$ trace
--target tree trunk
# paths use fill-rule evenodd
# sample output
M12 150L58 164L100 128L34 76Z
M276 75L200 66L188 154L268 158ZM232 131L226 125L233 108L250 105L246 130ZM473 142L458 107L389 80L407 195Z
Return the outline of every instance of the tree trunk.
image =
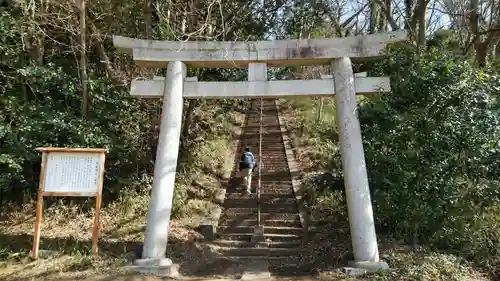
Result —
M388 16L389 15L391 14L391 0L384 0L384 6L385 6L381 11L380 13L379 24L378 28L379 32L387 32L388 22L389 21ZM384 11L388 10L387 11L387 12Z
M493 49L492 59L498 59L496 58L500 57L500 38L498 38L492 49Z
M147 142L151 149L151 154L150 156L154 163L156 159L156 153L158 145L158 141L159 131L161 120L161 116L162 112L159 117L151 118L151 124L150 129L147 135ZM153 20L153 11L152 0L144 0L143 4L144 30L144 38L148 40L152 40L153 28L152 24ZM155 101L153 100L148 100L144 102L147 104L148 109L153 108ZM146 70L148 76L154 75L154 70Z
M79 6L80 26L80 44L81 48L80 65L80 69L82 88L82 99L81 112L82 116L86 117L88 110L88 88L87 90L88 84L87 70L86 53L86 25L85 4L85 0L80 0Z
M189 137L190 128L192 121L193 117L193 113L198 103L198 99L189 99L189 104L184 116L184 120L181 135L181 157L183 157L186 150L189 145ZM182 27L182 31L184 36L186 32L188 33L196 29L196 25L197 21L195 14L190 15L188 22L188 16L185 11L183 14ZM191 0L189 8L192 11L197 9L194 2Z
M416 5L415 0L405 0L405 28L408 32L408 39L414 42L417 41L417 24L418 24L416 16L416 12L417 10L415 6Z
M28 40L30 40L30 47L29 54L32 61L37 63L37 64L41 65L43 64L44 52L44 41L45 37L44 34L40 33L37 34L31 33Z
M378 12L378 6L375 0L371 0L370 3L370 16L369 29L369 33L372 34L376 33L377 24L378 24L377 20Z
M145 27L144 30L144 37L149 40L152 39L152 30L153 32L152 26L153 8L152 4L152 0L144 0L144 5L143 10Z
M21 90L23 101L27 101L28 98L26 81L25 77L20 73L22 72L18 72L18 75L20 80ZM20 52L19 59L19 68L24 68L26 65L26 56L25 51L28 47L26 43L23 46L23 50L24 51ZM24 32L21 35L21 41L25 43L27 39Z
M405 0L405 17L404 26L405 30L411 30L412 27L410 23L412 18L412 13L414 6L414 0Z
M319 106L318 111L317 122L320 122L322 120L324 105L324 101L323 97L320 97L319 100Z
M426 42L426 18L427 4L427 0L420 0L418 6L418 11L417 9L418 17L418 29L417 44L420 46L424 46Z
M471 44L474 46L475 52L475 61L479 67L485 67L487 58L489 44L490 44L496 32L490 32L484 41L482 39L483 36L480 31L479 22L479 0L470 0L470 23L473 36L473 40Z
M109 57L106 52L103 41L104 40L97 36L95 37L96 39L95 46L100 57L101 61L104 65L107 76L112 78L114 80L118 77L115 77L115 72L113 68L110 60ZM89 20L89 22L88 26L90 34L94 34L96 35L100 34L92 20ZM90 14L89 17L90 19Z
M192 122L194 109L195 109L197 104L198 100L194 99L190 99L192 100L189 100L189 104L185 114L184 122L182 130L181 139L184 150L187 146L189 135L189 129Z
M479 43L481 44L476 45L475 52L476 50L476 54L475 59L478 66L481 67L481 68L486 66L488 50L488 44L484 43Z
M498 37L495 37L490 45L492 47L488 48L488 60L495 60L496 58L496 51L499 40Z

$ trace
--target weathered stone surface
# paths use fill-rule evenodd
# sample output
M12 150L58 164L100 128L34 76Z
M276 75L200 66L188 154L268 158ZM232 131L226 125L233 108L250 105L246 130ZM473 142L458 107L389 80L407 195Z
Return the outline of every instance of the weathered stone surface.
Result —
M365 269L371 272L377 271L380 270L385 270L389 269L389 267L387 263L382 261L377 262L365 261L358 261L360 262L350 261L352 262L348 262L348 265L352 267Z
M333 79L317 79L315 80L294 80L272 81L254 81L208 82L184 81L184 88L183 97L189 99L232 99L266 97L307 96L331 96L336 94ZM161 78L153 80L132 80L130 94L134 96L145 98L159 98L163 96L164 82ZM390 91L390 82L388 77L359 77L354 80L356 94L367 95L380 92L386 92Z
M385 33L338 38L301 39L288 40L224 42L208 41L195 41L197 42L144 40L117 36L113 36L114 45L120 50L133 55L134 59L139 65L147 67L165 67L169 61L179 60L196 67L223 68L245 67L252 62L267 62L268 66L275 67L306 65L326 65L334 58L349 57L360 60L380 58L382 51L389 42L405 40L407 36L406 30Z
M350 276L360 276L368 273L368 270L361 268L348 267L344 267L343 269L342 267L342 272Z
M357 110L354 77L351 60L347 57L342 58L333 60L331 66L337 94L335 95L336 105L336 118L339 135L339 145L342 158L342 166L349 220L353 251L355 260L362 261L368 261L379 262L379 254L373 215L373 211L371 199L362 140L360 124L357 115Z
M131 269L142 274L147 275L161 276L164 277L175 278L179 277L179 264L173 264L171 260L167 258L153 258L151 259L139 259L135 261L133 266L130 266Z

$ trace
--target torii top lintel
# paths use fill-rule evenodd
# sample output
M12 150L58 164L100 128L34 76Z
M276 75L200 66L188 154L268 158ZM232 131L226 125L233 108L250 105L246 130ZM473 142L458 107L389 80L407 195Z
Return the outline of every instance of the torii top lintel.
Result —
M146 67L165 67L169 61L182 61L189 65L206 68L233 68L246 67L251 62L267 62L269 66L281 67L285 66L316 65L328 64L333 58L349 57L356 62L365 61L382 57L382 51L388 43L407 39L405 30L385 33L337 38L302 39L288 40L223 42L219 41L168 41L144 40L118 36L113 36L113 43L120 50L132 55L138 65Z

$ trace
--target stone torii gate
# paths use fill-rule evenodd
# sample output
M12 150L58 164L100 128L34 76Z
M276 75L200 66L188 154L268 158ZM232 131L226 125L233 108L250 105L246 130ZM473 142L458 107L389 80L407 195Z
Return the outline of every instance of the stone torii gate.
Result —
M388 77L354 77L351 61L359 62L380 58L382 51L389 42L403 40L407 37L405 30L388 33L341 38L240 42L228 42L194 41L182 42L143 40L117 36L113 37L114 45L120 50L131 55L139 66L150 67L167 68L167 74L165 78L142 81L134 80L131 84L131 95L146 98L163 98L163 104L158 147L142 257L135 263L145 271L154 272L159 268L169 269L173 262L165 257L168 236L183 109L183 98L191 99L246 98L275 98L289 96L320 96L335 95L337 106L336 118L338 128L352 243L354 255L353 267L384 268L385 264L380 262L359 121L357 117L356 94L366 94L391 91ZM303 66L304 65L331 65L331 76L316 80L301 80L267 81L267 67ZM207 68L248 68L248 81L234 82L198 82L196 77L186 77L186 64L192 67Z

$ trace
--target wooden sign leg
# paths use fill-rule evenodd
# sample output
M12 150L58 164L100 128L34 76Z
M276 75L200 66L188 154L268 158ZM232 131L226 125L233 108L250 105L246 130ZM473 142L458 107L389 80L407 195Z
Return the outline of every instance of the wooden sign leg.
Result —
M32 258L37 260L38 256L40 239L40 231L42 222L43 210L43 197L39 191L39 195L37 196L36 209L36 215L34 233L34 239L32 253Z
M98 238L100 226L100 211L102 199L102 192L104 173L105 159L105 155L103 152L101 155L100 163L100 167L99 184L97 193L96 198L96 204L95 215L92 232L92 254L95 256L99 255L98 254Z
M37 195L36 210L36 214L34 230L34 237L32 253L32 259L38 259L39 248L40 238L40 233L43 215L43 189L45 177L45 170L47 157L47 153L43 153L42 156L40 176Z
M101 198L101 194L97 194L99 195L96 198L96 206L95 215L92 232L92 254L95 256L99 255L98 254L98 237L100 225L100 212Z

